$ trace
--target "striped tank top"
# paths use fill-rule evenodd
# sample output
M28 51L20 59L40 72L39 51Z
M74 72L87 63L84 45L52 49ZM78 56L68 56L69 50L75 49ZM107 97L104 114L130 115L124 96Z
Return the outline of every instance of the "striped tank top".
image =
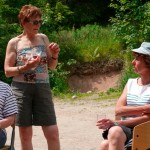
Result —
M150 84L144 85L140 86L142 85L138 85L138 78L134 79L129 79L127 83L127 106L141 106L145 105L150 104ZM122 117L123 120L138 117L136 116L131 116L129 117L125 116L127 117Z
M47 63L47 56L45 42L42 36L41 37L43 41L43 45L38 45L21 49L17 49L17 43L16 46L16 51L17 57L16 62L16 66L20 66L24 65L26 60L31 58L35 56L33 55L37 55L40 56L41 60L39 64L36 68L32 68L32 69L18 75L13 77L13 81L17 82L32 83L49 83L49 79Z

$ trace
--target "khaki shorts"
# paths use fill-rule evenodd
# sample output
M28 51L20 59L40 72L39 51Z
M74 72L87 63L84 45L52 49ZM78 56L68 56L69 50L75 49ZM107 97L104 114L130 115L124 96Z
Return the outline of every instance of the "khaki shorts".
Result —
M56 123L56 118L53 101L52 100L52 95L50 89L49 83L40 83L36 84L30 83L12 82L12 84L11 86L14 93L17 99L18 107L18 112L17 116L16 125L21 126L29 126L33 125L38 126L44 126L55 125Z

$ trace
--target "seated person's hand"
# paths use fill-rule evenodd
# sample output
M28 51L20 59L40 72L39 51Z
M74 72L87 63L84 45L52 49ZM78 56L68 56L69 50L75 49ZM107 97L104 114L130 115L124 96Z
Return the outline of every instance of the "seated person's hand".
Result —
M104 130L109 128L113 126L114 126L114 122L112 120L108 119L104 119L106 118L102 119L101 119L97 121L96 126L98 126L99 129L103 129Z

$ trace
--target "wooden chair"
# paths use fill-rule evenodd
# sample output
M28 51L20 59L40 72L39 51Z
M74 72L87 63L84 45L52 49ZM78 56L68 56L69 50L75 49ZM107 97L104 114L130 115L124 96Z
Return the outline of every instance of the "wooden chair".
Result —
M142 123L134 127L133 134L132 149L133 150L150 150L150 121L149 121Z

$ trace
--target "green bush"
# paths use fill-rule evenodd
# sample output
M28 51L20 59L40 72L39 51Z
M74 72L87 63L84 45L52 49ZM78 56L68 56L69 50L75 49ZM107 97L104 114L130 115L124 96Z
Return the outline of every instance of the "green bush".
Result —
M122 49L121 45L118 40L114 39L114 35L111 31L111 27L102 27L98 25L86 25L80 29L74 30L76 29L69 30L65 30L57 32L53 32L49 35L50 41L54 41L58 43L59 44L61 49L59 57L59 64L57 68L53 71L51 72L50 70L50 74L51 86L54 91L57 91L57 93L65 91L69 92L69 88L67 84L67 79L70 73L70 72L69 68L73 65L77 63L81 63L81 64L85 62L103 61L107 60L111 61L112 60L124 59L124 52Z
M130 51L126 51L128 52L124 55L125 59L124 67L122 71L122 75L120 81L120 85L119 83L120 87L119 85L120 90L123 90L129 78L134 78L139 76L135 73L135 72L133 68L133 67L132 63L131 63L133 59L131 49Z
M135 47L144 41L149 41L150 39L150 17L150 2L141 0L131 0L133 1L125 0L111 0L112 4L111 2L110 7L114 8L116 12L115 17L112 17L111 19L113 30L115 34L115 36L120 38L120 42L126 46L131 48Z

